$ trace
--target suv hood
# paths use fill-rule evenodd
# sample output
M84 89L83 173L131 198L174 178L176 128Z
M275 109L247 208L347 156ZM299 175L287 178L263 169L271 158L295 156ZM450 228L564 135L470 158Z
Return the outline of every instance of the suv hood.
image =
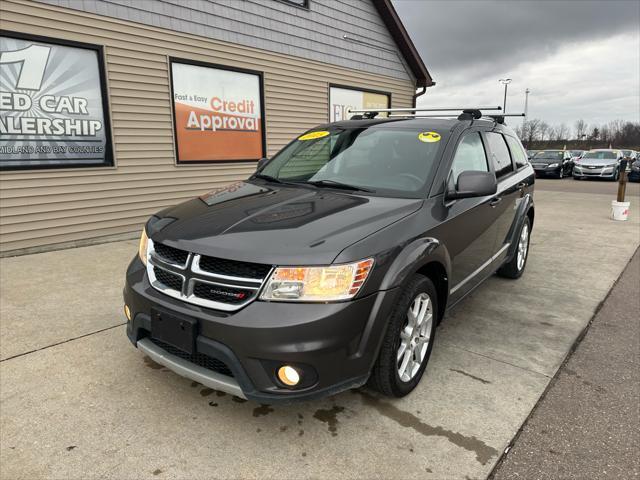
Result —
M418 210L424 200L368 196L321 188L239 182L212 191L202 196L164 210L152 218L147 226L148 233L152 240L188 251L218 257L260 263L284 265L299 265L330 264L343 249Z

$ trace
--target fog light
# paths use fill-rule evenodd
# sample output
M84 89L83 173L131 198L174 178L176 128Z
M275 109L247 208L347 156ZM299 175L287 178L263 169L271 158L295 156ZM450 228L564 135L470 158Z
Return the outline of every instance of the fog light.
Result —
M124 311L125 315L129 322L130 320L131 322L131 315L130 308L125 303L124 307Z
M287 365L278 368L278 377L280 381L284 384L288 386L294 386L298 384L300 380L300 375L294 367Z

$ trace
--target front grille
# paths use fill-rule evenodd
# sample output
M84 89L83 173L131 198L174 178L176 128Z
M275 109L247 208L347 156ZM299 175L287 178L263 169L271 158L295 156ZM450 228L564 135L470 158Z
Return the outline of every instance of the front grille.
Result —
M183 266L187 263L188 253L189 252L182 250L159 243L155 243L154 246L155 253L162 259L171 263Z
M174 290L181 291L182 289L182 279L179 275L175 274L163 269L154 266L153 269L156 280L166 287Z
M196 281L193 292L195 296L201 298L212 301L230 304L238 304L243 303L256 292L253 290L237 288L231 288L219 285L198 282Z
M217 257L202 256L200 259L200 268L204 271L215 274L253 279L262 279L271 271L271 266L267 265L245 262L216 258Z
M232 372L224 362L216 358L200 353L196 353L190 354L179 349L171 345L154 338L150 338L152 342L164 350L168 353L207 369L230 377L234 376Z

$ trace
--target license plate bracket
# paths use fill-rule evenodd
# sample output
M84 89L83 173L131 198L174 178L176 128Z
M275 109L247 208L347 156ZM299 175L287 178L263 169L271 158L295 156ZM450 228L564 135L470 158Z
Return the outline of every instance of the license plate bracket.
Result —
M189 354L193 353L195 349L195 341L197 334L197 320L192 318L177 316L168 312L152 309L151 314L151 337L163 342L171 345Z

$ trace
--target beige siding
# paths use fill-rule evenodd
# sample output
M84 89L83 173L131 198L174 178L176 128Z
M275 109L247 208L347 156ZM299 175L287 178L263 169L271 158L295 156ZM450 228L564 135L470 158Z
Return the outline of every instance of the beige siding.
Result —
M137 231L149 215L162 208L203 193L212 188L247 177L256 168L254 163L176 166L171 118L167 56L172 56L262 71L264 75L267 146L270 156L301 131L328 120L328 83L336 83L392 92L392 106L410 106L414 89L410 82L303 59L99 16L20 0L0 0L0 28L8 30L105 45L107 77L116 164L115 168L14 171L0 173L0 249L4 252Z

